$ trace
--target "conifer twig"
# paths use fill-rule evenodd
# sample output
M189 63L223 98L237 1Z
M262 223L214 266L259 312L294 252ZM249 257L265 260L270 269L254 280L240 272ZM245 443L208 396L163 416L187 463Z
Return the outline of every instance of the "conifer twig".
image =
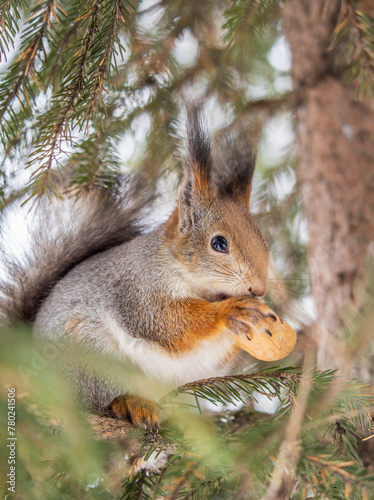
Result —
M295 477L297 464L301 451L300 438L301 428L307 405L313 379L312 375L315 358L315 353L306 353L303 374L300 379L299 390L296 400L296 404L293 409L287 426L284 440L281 445L279 453L271 479L266 492L266 500L283 500L293 483Z
M250 394L255 391L268 397L280 396L280 387L285 388L298 381L300 374L299 369L291 367L282 369L276 367L255 373L234 375L204 379L186 384L176 389L162 398L160 402L161 406L166 406L171 401L181 394L191 395L195 397L197 407L198 405L198 398L206 399L214 404L217 402L224 404L232 403L233 400L237 402L244 402L240 391Z
M57 10L62 9L56 0L47 0L45 8L38 17L36 13L40 8L31 12L30 22L34 25L39 16L40 22L40 26L35 34L28 40L24 44L22 53L18 56L17 60L11 68L8 78L8 84L12 83L12 88L9 93L9 87L5 82L3 86L7 88L7 92L0 96L4 101L0 102L0 119L2 119L8 108L20 91L23 84L31 72L33 72L36 58L41 50L43 50L43 41L50 26L50 18L55 15ZM26 93L24 98L28 99Z

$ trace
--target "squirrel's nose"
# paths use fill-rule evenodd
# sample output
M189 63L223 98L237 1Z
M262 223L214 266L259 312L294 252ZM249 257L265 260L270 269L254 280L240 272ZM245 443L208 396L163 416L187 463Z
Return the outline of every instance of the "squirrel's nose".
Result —
M249 287L249 292L254 296L258 297L262 297L266 295L267 291L267 287L266 285L260 286L262 285L256 285L258 286L253 286Z

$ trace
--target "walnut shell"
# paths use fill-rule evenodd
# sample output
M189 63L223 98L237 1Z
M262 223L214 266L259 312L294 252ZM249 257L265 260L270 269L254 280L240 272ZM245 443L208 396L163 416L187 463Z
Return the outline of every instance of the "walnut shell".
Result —
M287 356L294 349L297 339L296 333L288 323L284 322L277 317L276 321L266 325L259 324L257 329L252 329L247 335L243 334L236 334L232 333L233 338L238 347L249 353L254 357L263 361L277 361Z

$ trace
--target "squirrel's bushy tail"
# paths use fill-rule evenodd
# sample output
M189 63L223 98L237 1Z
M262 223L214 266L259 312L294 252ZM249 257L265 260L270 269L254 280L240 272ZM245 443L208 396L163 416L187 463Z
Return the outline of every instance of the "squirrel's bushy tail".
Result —
M32 321L42 303L58 280L77 264L95 254L130 240L142 231L142 218L145 209L153 199L153 191L141 177L136 179L124 181L121 193L116 195L94 192L82 194L77 197L52 201L44 200L34 207L36 221L30 231L31 244L22 259L7 255L6 248L0 248L0 253L6 273L4 279L0 276L0 323Z

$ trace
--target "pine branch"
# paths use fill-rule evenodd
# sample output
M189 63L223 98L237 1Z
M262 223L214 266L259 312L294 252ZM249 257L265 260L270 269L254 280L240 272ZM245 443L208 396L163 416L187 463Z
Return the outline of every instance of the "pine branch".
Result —
M302 493L306 484L315 495L321 494L329 497L338 499L345 498L368 498L367 493L372 490L374 482L374 475L367 472L360 467L353 461L334 460L330 459L323 454L317 455L303 455L299 467L299 477L298 482Z
M124 48L119 41L118 34L119 28L126 28L129 18L129 12L125 3L132 4L123 0L118 0L109 5L103 10L102 17L107 26L103 27L101 35L96 39L92 48L93 52L98 46L101 52L100 56L101 58L98 65L95 69L90 80L90 85L92 85L91 96L88 103L88 108L86 116L87 125L93 113L98 99L103 89L105 91L104 82L108 81L111 66L117 71L114 54L117 54L114 45L116 45L120 53ZM104 39L108 43L105 48Z
M374 18L360 10L360 4L355 0L343 0L339 19L333 33L333 38L331 44L331 49L340 45L339 51L347 60L350 67L349 72L350 79L358 78L359 86L358 94L361 100L368 91L374 98Z
M344 399L353 402L357 412L367 416L373 395L365 387L355 390L351 385L344 393L344 385L338 383L334 371L316 372L310 380L306 391L299 391L295 402L292 398L300 382L300 372L295 369L278 370L274 368L258 373L198 381L181 387L164 398L162 409L167 410L171 407L170 402L180 394L187 394L216 403L226 404L231 399L231 403L242 399L242 393L251 393L254 389L266 394L279 392L280 386L290 391L290 396L285 398L282 409L275 415L248 415L242 414L221 422L222 414L215 419L221 431L213 440L207 456L198 454L201 444L184 438L180 430L172 428L165 433L163 429L157 439L143 435L142 452L149 458L151 454L166 449L164 439L167 438L173 458L157 476L150 475L150 480L143 493L151 495L177 499L188 498L204 498L204 485L207 486L207 498L216 491L215 487L219 485L235 491L237 487L238 464L245 464L256 478L253 484L257 484L260 471L255 471L254 465L259 456L266 456L266 475L261 479L263 485L268 483L271 461L268 455L274 455L274 451L268 452L275 446L277 451L285 428L287 442L297 444L297 454L293 455L293 445L283 449L294 457L294 462L285 464L281 454L274 470L280 470L283 480L285 469L294 471L295 480L288 483L288 488L293 488L295 499L302 498L307 484L310 491L330 495L336 491L330 498L342 498L341 490L363 491L373 485L374 477L366 473L357 453L358 436L355 425L350 419ZM226 464L225 448L230 450L230 463L235 471L235 475L225 466L225 475L220 468L220 459ZM318 407L323 417L315 419L312 412L319 401L326 401ZM278 487L272 496L268 490L268 498L285 498ZM290 403L293 408L292 414L287 427ZM331 401L332 394L337 398L336 402ZM214 457L214 467L211 460L210 454ZM126 487L130 488L131 478ZM170 477L173 485L170 490ZM198 422L189 424L194 427ZM157 495L154 489L157 483ZM331 478L330 484L326 477Z
M117 152L109 140L99 134L93 134L80 144L77 152L72 153L68 161L64 164L64 169L70 173L71 178L67 192L79 195L91 189L98 188L109 192L116 193L120 187L121 179L120 163Z
M196 402L195 406L200 410L199 399L203 399L208 401L215 405L220 404L227 405L233 402L244 403L243 394L252 396L254 391L270 398L275 397L282 398L281 389L294 387L297 383L301 372L297 368L289 367L281 370L278 368L272 368L253 374L246 374L218 377L196 381L182 386L165 396L160 403L162 407L168 406L172 400L182 394L193 396Z
M72 39L76 38L82 28L82 24L75 22L78 8L77 4L74 0L69 10L50 24L50 28L46 34L47 50L45 52L43 60L38 59L37 63L38 69L37 76L28 82L28 88L29 94L33 97L38 95L42 95L43 100L47 98L45 91L51 84L54 89L59 86L64 75L61 71L61 68L69 66L69 61L73 57L71 48L69 51L69 45ZM28 146L31 142L40 125L40 107L34 102L29 102L30 106L22 100L20 95L21 99L19 109L13 105L10 109L10 115L3 128L4 159L9 158L26 143ZM8 90L5 82L4 92Z
M308 401L312 385L312 378L311 374L314 362L313 354L307 353L304 363L304 372L300 380L296 403L292 409L289 421L286 428L284 440L281 445L277 460L266 492L266 500L281 500L285 494L290 492L295 478L296 470L301 451L300 440L302 425L307 408Z
M253 30L261 33L268 25L270 20L276 16L276 12L278 11L280 2L279 0L235 0L230 8L226 10L224 14L227 22L222 27L227 31L224 37L224 41L229 44L234 44L246 33L250 30Z
M374 402L374 388L362 383L356 379L350 381L344 382L336 378L334 370L326 372L316 372L314 376L315 385L312 389L311 396L313 405L309 413L311 420L305 424L307 429L333 423L344 418L356 427L360 427L363 429L369 428L369 430L373 428L373 418L371 414Z
M39 133L39 143L33 153L29 162L29 167L36 156L39 161L43 162L39 168L33 173L33 195L40 196L51 189L50 178L49 173L57 157L61 152L61 144L63 140L71 141L71 124L67 121L75 113L74 106L80 93L84 87L84 68L89 55L94 34L98 27L98 4L99 0L94 0L93 4L87 8L76 22L83 18L89 17L90 21L87 30L75 59L71 62L67 72L70 76L70 82L64 85L63 89L58 96L54 98L54 102L51 109L44 118Z
M44 83L44 87L48 87L51 83L56 90L61 84L61 79L65 77L65 73L60 69L69 67L71 60L75 55L76 48L74 42L84 36L80 33L84 28L84 24L77 21L77 12L80 6L73 3L70 8L60 22L52 25L49 41L50 49L47 60L40 72L40 78Z
M181 162L170 160L169 153L176 151L180 157L176 135L171 128L177 124L179 110L176 104L195 80L208 77L214 85L206 85L205 98L216 97L222 102L231 100L237 94L243 94L237 102L244 102L245 87L238 87L238 65L231 53L214 43L221 43L215 34L210 45L206 44L205 33L201 33L200 25L204 20L209 21L209 8L200 10L205 17L201 19L192 15L198 2L192 2L186 6L187 26L200 45L195 65L186 68L179 65L173 54L175 42L186 29L186 21L175 14L179 6L166 4L164 23L169 29L154 30L151 34L136 33L130 37L131 53L127 62L119 68L119 75L113 79L111 74L116 71L116 63L123 48L117 36L120 30L130 24L131 20L127 17L126 2L104 0L99 4L97 33L92 36L92 40L85 38L93 11L94 1L82 0L76 8L79 12L72 22L72 8L58 23L52 23L48 36L49 51L38 74L38 82L42 81L44 86L52 82L54 88L59 87L52 95L50 108L34 121L33 128L40 128L34 143L34 149L28 164L37 167L29 185L32 196L39 196L53 188L54 174L48 173L65 168L63 161L66 145L73 146L73 140L79 145L83 138L83 129L90 133L94 128L98 134L103 128L108 103L116 99L117 110L124 110L121 118L115 120L118 128L122 122L122 132L128 130L135 117L145 112L150 113L151 125L147 146L148 153L144 160L152 171L178 168ZM13 116L13 136L8 141L7 154L21 142L20 130L25 127L24 112ZM170 140L167 149L163 143L159 125L160 118ZM138 97L143 91L149 98L143 103ZM87 57L77 65L79 57L84 55L84 49ZM77 68L84 71L80 75L74 72ZM62 73L60 66L65 60L66 64ZM32 90L37 94L38 88L34 86ZM132 84L128 85L130 75ZM121 8L124 15L120 17Z
M0 10L0 63L2 60L3 55L6 62L7 58L7 54L14 45L14 40L19 30L19 23L21 19L23 10L27 8L27 4L26 0L2 0Z
M195 500L208 499L212 497L213 495L217 495L221 489L225 486L227 482L227 478L220 477L210 480L201 481L198 487L186 489L182 492L181 499L186 500L190 499Z
M3 83L0 93L0 119L2 119L13 101L19 94L22 88L24 92L24 98L30 107L30 98L34 98L29 81L29 77L35 78L38 85L39 85L35 70L35 66L36 60L40 59L40 52L45 56L44 42L51 26L51 17L59 18L59 12L64 13L62 7L54 0L46 0L41 3L37 3L31 10L27 23L23 42L21 46L21 52L10 68L7 76Z
M123 48L119 40L118 35L121 28L125 29L129 14L125 0L109 1L101 2L94 0L92 4L84 4L79 16L75 22L86 24L89 19L85 35L81 41L72 44L80 47L68 64L59 91L52 97L52 106L40 119L40 127L34 150L29 161L29 167L36 159L42 163L33 173L30 184L31 196L41 197L46 191L51 189L50 172L55 164L60 168L59 156L63 151L63 146L72 142L72 132L76 127L80 132L85 122L87 132L99 99L101 102L104 81L108 81L112 70L116 68L114 60L117 49L121 52Z
M126 481L124 485L123 493L121 497L123 499L146 500L151 500L152 496L144 491L144 487L148 487L152 492L154 487L154 478L148 478L148 473L144 470L142 470L133 477L131 481Z

